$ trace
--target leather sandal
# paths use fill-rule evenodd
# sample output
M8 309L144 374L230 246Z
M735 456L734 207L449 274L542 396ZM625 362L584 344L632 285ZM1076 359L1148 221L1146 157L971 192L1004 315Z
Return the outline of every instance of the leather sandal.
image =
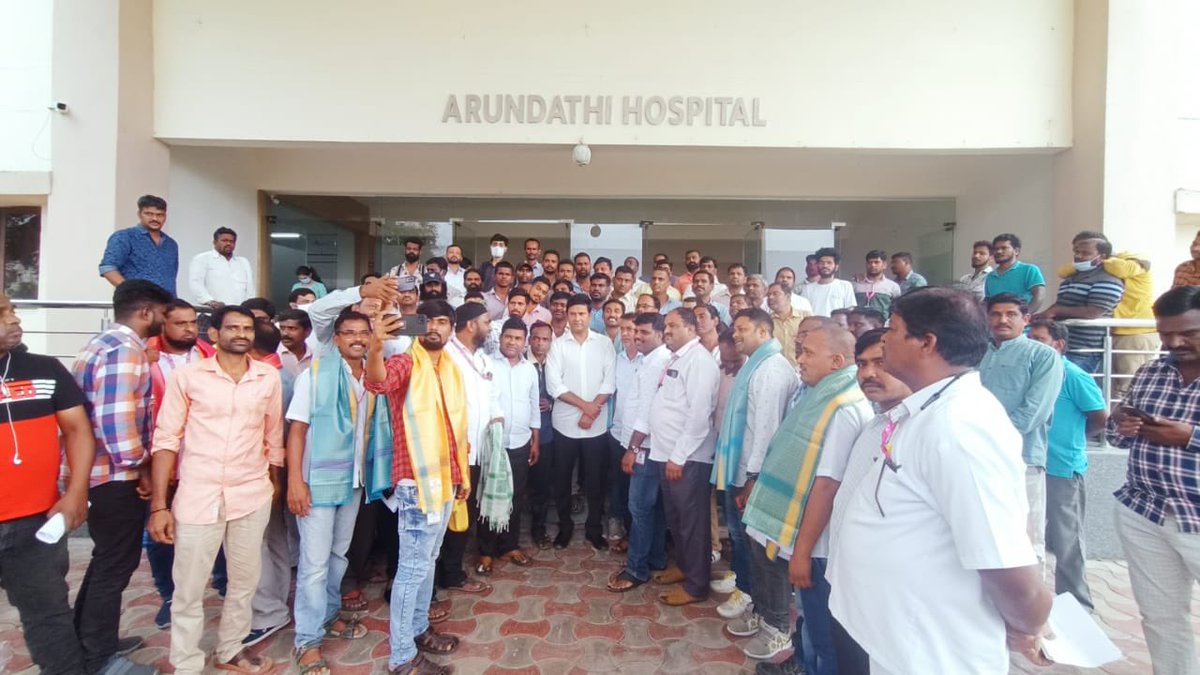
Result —
M459 647L459 639L454 636L437 632L431 628L415 638L415 643L418 650L433 654L442 655L453 653Z
M248 650L244 649L228 661L215 661L214 665L216 669L251 675L258 675L271 672L275 663L269 658L252 654Z

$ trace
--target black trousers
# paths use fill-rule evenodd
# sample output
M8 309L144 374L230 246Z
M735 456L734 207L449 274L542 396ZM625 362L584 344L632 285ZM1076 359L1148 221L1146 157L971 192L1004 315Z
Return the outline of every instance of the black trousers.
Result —
M81 675L85 672L83 652L77 636L68 599L68 586L65 579L69 566L67 540L65 536L55 544L45 544L35 539L35 532L47 521L44 513L0 522L0 585L6 592L9 601L18 611L26 644L32 659L44 675Z
M677 565L684 574L683 588L693 597L706 598L708 594L711 568L710 482L712 463L688 462L684 465L682 478L674 481L667 480L665 473L667 464L663 463L663 475L660 483L668 526L673 536L674 554Z
M480 520L477 524L477 536L480 554L484 556L497 557L519 548L519 539L521 515L524 506L530 469L529 463L531 444L527 443L521 447L508 449L507 452L512 469L513 487L513 504L507 530L503 532L497 532L491 529L487 523Z
M839 675L870 675L870 657L837 620L832 619L832 634Z
M435 567L435 582L438 587L449 588L463 585L469 579L463 567L464 556L469 542L471 528L478 519L478 504L475 492L479 482L480 466L470 466L471 494L467 500L469 519L468 531L454 532L447 528Z
M554 475L553 466L555 459L555 442L540 443L538 462L529 468L527 491L531 516L531 535L535 542L545 536L548 510L553 498Z
M351 542L347 552L348 568L354 579L352 584L343 583L344 591L364 587L370 578L370 560L373 552L378 549L383 550L386 560L386 573L389 580L394 577L398 561L397 515L388 508L382 500L360 505Z
M607 432L593 438L572 438L556 434L554 470L556 508L559 522L559 536L565 538L573 534L574 524L570 514L573 476L576 464L580 464L580 473L587 501L587 516L585 524L585 535L590 539L603 536L604 499L606 495L609 458L609 435Z
M136 494L137 481L114 481L90 488L88 520L90 534L94 544L91 560L84 575L75 603L75 628L84 652L87 671L94 673L102 668L116 653L121 610L122 594L140 561L142 548L142 535L147 516L147 503Z

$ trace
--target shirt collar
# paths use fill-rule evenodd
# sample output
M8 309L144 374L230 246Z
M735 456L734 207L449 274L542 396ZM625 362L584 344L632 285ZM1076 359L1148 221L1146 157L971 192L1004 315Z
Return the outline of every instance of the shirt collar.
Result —
M135 341L140 347L145 348L148 343L131 328L124 324L115 322L111 325L110 330L121 334Z
M696 345L700 344L700 338L697 336L691 340L674 353L674 358L677 360L683 357L693 349Z
M930 384L918 391L910 395L888 413L898 420L907 416L914 416L921 411L922 407L927 405L934 396L940 392L943 399L946 395L944 388L956 377L966 382L979 383L979 372L973 370L962 374L948 376Z
M991 340L988 341L988 351L1003 351L1007 346L1011 346L1020 342L1018 341L1029 339L1023 334L1009 340L1006 340L997 345Z
M204 359L198 362L201 369L207 370L227 379L233 380L221 367L215 355L213 358ZM247 375L253 375L260 378L264 373L264 369L273 369L270 365L253 360L248 353L242 356L248 362Z

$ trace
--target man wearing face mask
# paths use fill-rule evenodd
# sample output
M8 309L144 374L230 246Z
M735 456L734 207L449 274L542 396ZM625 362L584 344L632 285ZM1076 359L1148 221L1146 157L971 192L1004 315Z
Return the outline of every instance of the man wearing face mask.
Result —
M1075 273L1062 281L1055 303L1034 318L1047 320L1090 319L1111 317L1124 292L1124 283L1106 271L1103 263L1112 253L1112 245L1102 233L1084 230L1075 236L1072 243ZM1102 355L1101 351L1080 351L1082 350L1102 350L1107 328L1088 326L1072 326L1068 336L1067 358L1088 373L1095 372L1100 363Z
M423 243L420 239L410 237L406 239L404 244L405 250L405 262L390 269L388 274L394 276L411 276L422 277L422 268L420 261L422 253Z
M482 277L483 285L482 290L485 292L492 290L495 285L495 274L497 265L502 262L506 253L509 241L505 235L498 233L492 235L489 246L490 259L478 267Z

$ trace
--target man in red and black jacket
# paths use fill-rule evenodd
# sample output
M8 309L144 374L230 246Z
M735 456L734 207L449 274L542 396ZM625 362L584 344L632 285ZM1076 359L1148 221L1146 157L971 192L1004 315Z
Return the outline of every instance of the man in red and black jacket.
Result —
M62 515L65 532L76 528L87 518L89 477L95 453L93 434L82 391L66 368L56 359L18 349L23 334L11 300L0 293L0 425L8 425L8 432L0 430L0 582L21 618L24 635L33 662L46 674L85 673L84 656L73 622L65 577L69 566L66 536L47 544L34 535L51 517ZM59 494L60 454L59 431L64 439L69 475L66 492Z

